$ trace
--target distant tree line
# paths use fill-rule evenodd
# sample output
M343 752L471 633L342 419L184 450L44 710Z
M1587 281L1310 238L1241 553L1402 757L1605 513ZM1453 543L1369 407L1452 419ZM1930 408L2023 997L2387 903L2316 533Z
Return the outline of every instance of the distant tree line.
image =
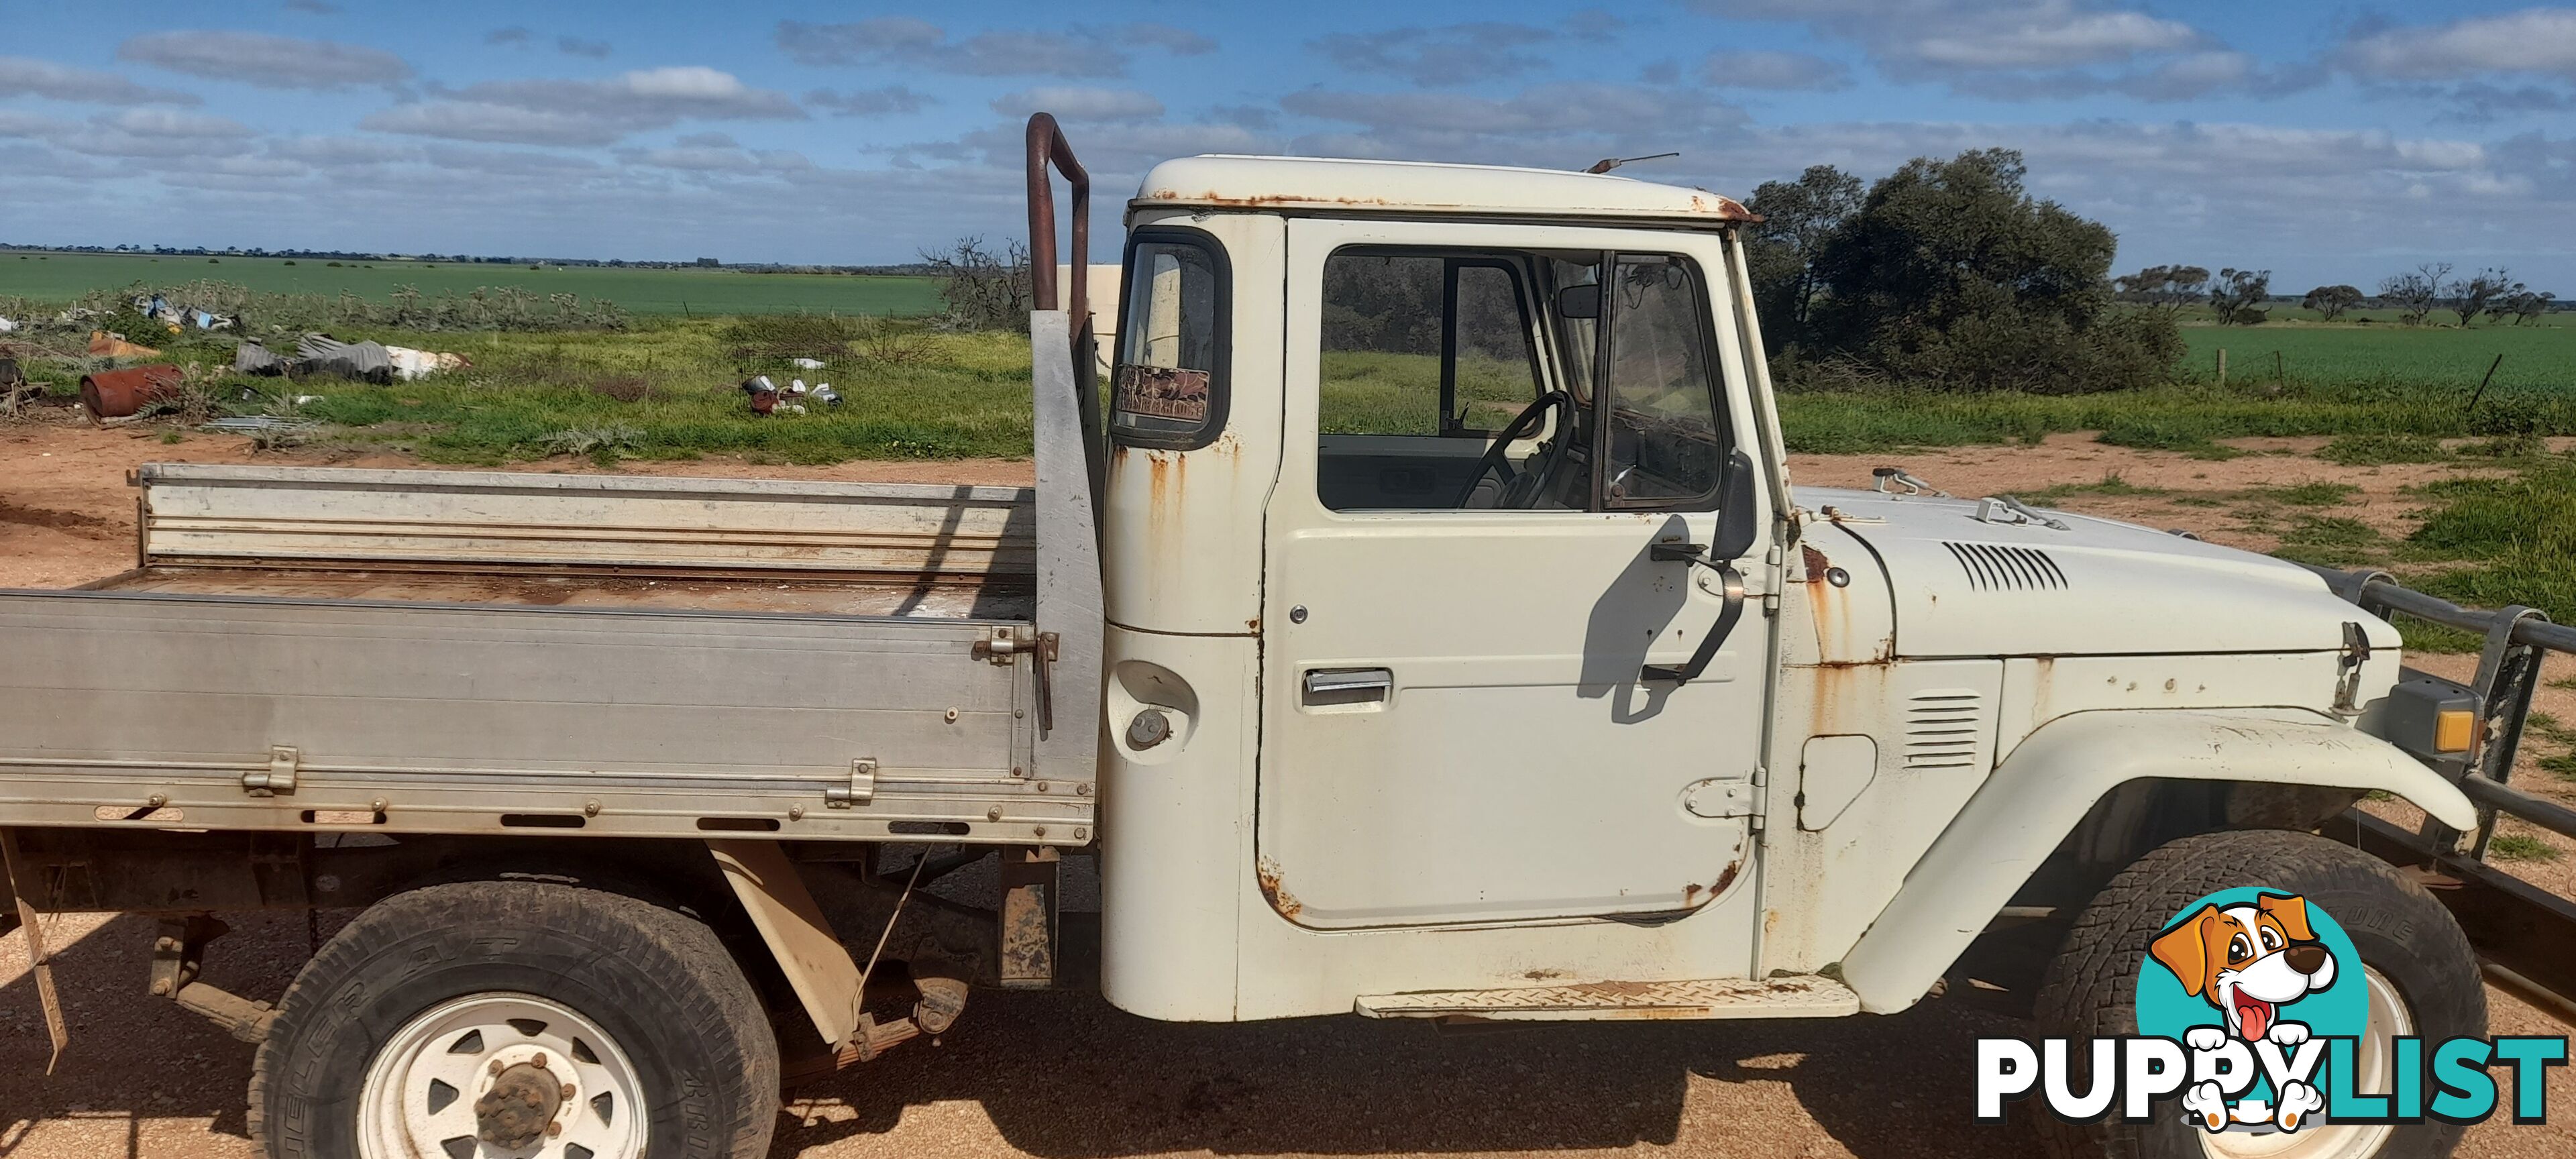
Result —
M2451 263L2429 263L2382 280L2375 297L2347 284L2316 286L2300 299L2299 306L2334 322L2353 309L2367 307L2393 310L2405 324L2421 324L2438 311L2450 313L2465 327L2482 317L2519 325L2536 319L2555 307L2555 293L2535 291L2498 266L2455 279ZM2188 305L2205 302L2220 325L2252 325L2269 320L2270 272L2223 269L2215 276L2202 266L2159 264L2112 280L2121 300L2175 314Z
M2165 379L2184 349L2172 311L2122 308L2108 276L2117 241L2109 228L2026 192L2024 157L2012 150L1988 148L1944 159L1918 158L1871 184L1831 166L1812 166L1797 179L1758 186L1748 206L1766 219L1749 238L1748 256L1766 342L1775 355L1775 374L1785 385L2075 393L2143 387Z

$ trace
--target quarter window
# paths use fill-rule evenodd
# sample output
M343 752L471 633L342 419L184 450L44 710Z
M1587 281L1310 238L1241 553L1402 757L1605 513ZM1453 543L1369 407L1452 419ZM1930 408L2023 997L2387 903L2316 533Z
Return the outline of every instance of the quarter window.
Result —
M1227 398L1224 372L1227 297L1226 270L1222 255L1210 241L1187 233L1139 231L1132 240L1125 270L1118 353L1112 372L1112 435L1121 441L1142 446L1187 449L1207 444L1223 425Z

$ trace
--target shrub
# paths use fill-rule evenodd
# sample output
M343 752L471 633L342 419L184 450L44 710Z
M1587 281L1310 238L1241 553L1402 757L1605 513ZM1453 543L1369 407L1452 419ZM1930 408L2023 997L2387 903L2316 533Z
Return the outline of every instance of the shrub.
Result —
M2184 349L2179 330L2168 311L2125 309L2114 303L2108 273L2116 242L2109 228L2026 193L2022 155L2008 150L1970 151L1948 161L1917 158L1873 186L1859 208L1817 246L1813 272L1827 290L1811 325L1790 337L1818 357L1846 357L1892 379L1938 391L2007 389L2048 395L2134 389L2166 379Z

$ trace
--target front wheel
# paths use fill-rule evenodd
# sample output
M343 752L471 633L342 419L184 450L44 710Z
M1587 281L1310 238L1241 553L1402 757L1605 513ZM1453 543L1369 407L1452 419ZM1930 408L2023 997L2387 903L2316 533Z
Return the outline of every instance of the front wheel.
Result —
M477 1156L554 1159L748 1159L765 1154L775 1120L779 1084L776 1045L756 993L709 928L687 916L621 895L549 883L495 882L435 886L398 895L367 910L323 947L288 991L254 1065L249 1124L271 1159L470 1159Z
M2349 981L2360 983L2368 1014L2356 1054L2356 1090L2389 1090L2392 1038L2404 1036L2435 1040L2486 1034L2486 1003L2477 957L2454 919L2438 901L2385 863L2351 847L2310 833L2238 831L2186 837L2154 850L2114 877L2081 914L2040 987L2033 1015L2040 1035L2077 1040L2138 1034L2141 980L2169 967L2148 962L2151 944L2184 931L2175 922L2185 907L2216 893L2250 887L2301 898L2337 921L2361 960ZM2212 1133L2196 1125L2169 1098L2149 1123L2125 1123L2113 1117L2091 1124L2067 1124L2040 1112L2042 1141L2057 1159L2133 1156L2152 1159L2443 1159L2458 1145L2464 1127L2436 1120L2402 1125L2315 1123L2294 1131L2236 1130ZM2249 1026L2279 1015L2276 1009L2256 1002ZM2218 940L2214 954L2233 952Z

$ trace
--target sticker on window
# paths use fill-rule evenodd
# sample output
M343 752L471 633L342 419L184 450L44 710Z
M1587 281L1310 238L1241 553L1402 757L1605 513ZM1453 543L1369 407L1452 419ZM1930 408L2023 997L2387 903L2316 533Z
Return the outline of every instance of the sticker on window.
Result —
M1121 364L1114 371L1117 410L1126 414L1145 415L1190 422L1203 422L1208 416L1211 374L1205 370Z

